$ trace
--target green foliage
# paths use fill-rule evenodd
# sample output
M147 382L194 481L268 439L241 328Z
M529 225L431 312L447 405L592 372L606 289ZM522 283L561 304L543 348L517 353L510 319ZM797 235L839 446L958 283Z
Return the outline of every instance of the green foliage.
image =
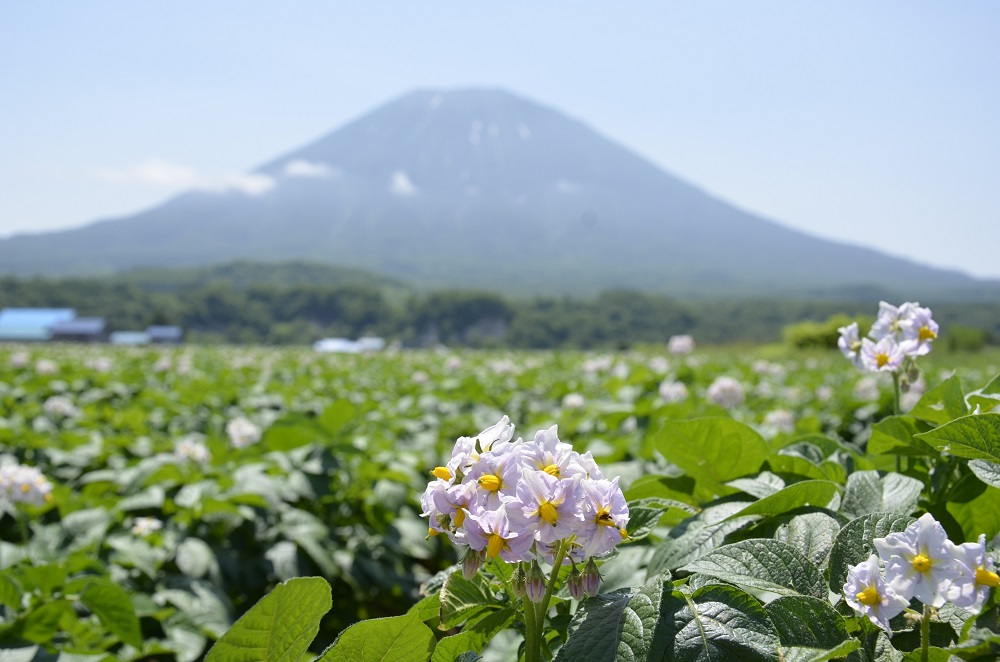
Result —
M853 317L843 314L836 314L822 321L806 321L788 325L783 329L782 334L784 341L793 347L800 349L835 349L840 335L838 329L856 322L863 336L873 321L869 318L861 317Z

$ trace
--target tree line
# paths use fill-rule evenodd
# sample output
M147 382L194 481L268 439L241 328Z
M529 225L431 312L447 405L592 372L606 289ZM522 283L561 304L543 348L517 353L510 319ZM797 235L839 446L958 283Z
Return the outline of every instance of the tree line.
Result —
M447 344L481 347L554 348L623 348L642 343L663 343L673 334L691 334L700 342L716 344L775 342L785 338L807 347L812 341L784 330L790 325L805 322L820 323L819 337L828 338L837 315L856 316L870 313L872 301L780 300L681 301L658 295L629 291L608 291L592 299L564 297L508 298L496 293L458 290L417 292L379 287L371 284L313 285L258 284L242 287L219 281L171 291L157 291L117 279L0 279L0 307L73 307L80 316L103 316L114 330L140 330L151 324L176 324L184 327L191 342L306 344L323 337L358 337L372 334L411 345ZM985 343L1000 340L1000 303L923 303L931 305L943 328L956 327Z

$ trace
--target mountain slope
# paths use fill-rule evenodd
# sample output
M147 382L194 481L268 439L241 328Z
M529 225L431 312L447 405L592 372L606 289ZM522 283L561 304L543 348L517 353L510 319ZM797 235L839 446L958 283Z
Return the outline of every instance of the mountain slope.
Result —
M274 187L258 196L235 192L190 192L133 217L96 223L76 230L0 240L0 271L17 274L107 272L130 267L191 265L233 260L309 260L369 269L430 286L490 287L514 292L583 293L618 287L683 294L788 292L868 286L903 292L965 290L979 283L963 274L932 269L863 248L814 238L737 209L676 178L583 125L545 107L499 90L416 91L389 103L313 143L263 165L255 173L270 178Z

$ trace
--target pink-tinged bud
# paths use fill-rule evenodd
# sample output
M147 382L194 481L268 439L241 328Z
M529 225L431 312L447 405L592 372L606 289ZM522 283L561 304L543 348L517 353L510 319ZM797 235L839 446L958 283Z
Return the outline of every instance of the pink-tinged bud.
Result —
M540 603L544 598L546 591L546 577L537 563L537 561L533 561L527 576L526 587L526 594L529 600L535 603Z
M587 597L583 582L583 576L578 569L574 566L568 579L568 588L571 595L575 600L581 601Z
M522 599L526 594L526 575L523 568L523 564L519 563L512 577L511 588L514 599Z
M596 596L599 592L602 578L593 557L588 562L584 570L582 577L583 588L587 595L592 596Z
M482 552L470 548L463 560L462 567L463 576L468 580L472 580L477 573L483 562Z

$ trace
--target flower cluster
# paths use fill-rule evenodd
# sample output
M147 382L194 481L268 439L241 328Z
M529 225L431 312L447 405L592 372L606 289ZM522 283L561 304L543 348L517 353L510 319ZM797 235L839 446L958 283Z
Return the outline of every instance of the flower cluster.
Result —
M238 449L243 449L259 441L262 433L261 429L256 425L247 419L242 417L238 417L228 422L226 426L225 430L230 439L232 445Z
M695 343L693 337L690 335L675 335L670 337L667 349L671 354L680 355L688 354L694 351L695 347Z
M732 409L738 407L744 402L745 396L744 390L740 382L731 377L725 376L721 376L716 378L708 388L706 394L707 398L711 401L727 409Z
M958 607L979 612L991 589L1000 585L1000 576L996 573L993 560L986 553L985 535L981 535L976 543L955 544L949 540L942 526L929 514L925 514L905 530L873 541L878 553L849 570L847 581L843 588L847 603L857 611L891 634L890 619L902 612L913 598L930 607L941 607L948 601Z
M837 344L841 352L858 367L873 372L899 373L905 360L928 354L931 349L931 344L938 336L939 326L932 318L931 310L913 302L907 302L897 307L882 301L880 305L878 317L871 329L868 337L859 338L859 329L857 323L839 328L840 337Z
M41 505L52 500L52 484L37 468L15 463L0 465L0 500L12 503L27 503L33 505Z
M514 440L514 428L507 416L475 437L459 437L449 462L432 470L433 479L421 497L422 515L429 519L429 535L445 534L455 543L471 547L465 562L466 575L474 575L482 561L500 559L512 563L532 563L524 582L530 598L537 594L537 562L538 558L554 564L558 556L574 564L586 562L591 582L570 582L584 593L588 587L596 593L594 557L606 556L627 536L628 509L617 479L606 480L591 454L574 452L571 445L559 440L556 426L537 432L531 441Z

